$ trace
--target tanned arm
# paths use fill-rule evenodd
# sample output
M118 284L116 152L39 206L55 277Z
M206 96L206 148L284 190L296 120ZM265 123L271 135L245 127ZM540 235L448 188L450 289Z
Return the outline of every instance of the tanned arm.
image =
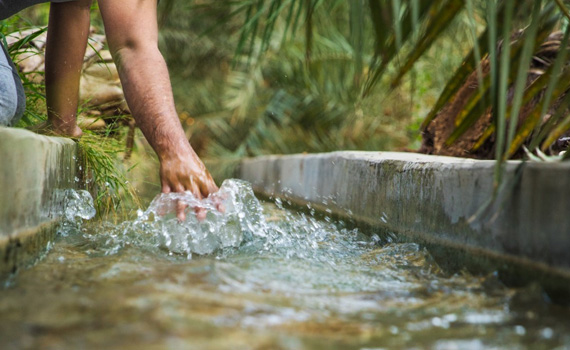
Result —
M51 4L46 48L45 71L48 118L48 128L56 134L64 136L80 137L82 133L77 124L76 118L78 106L80 77L90 28L90 14L91 0L80 0L69 2Z
M160 174L163 193L190 191L198 198L203 198L219 190L203 164L190 145L181 126L175 107L167 66L162 55L158 49L157 0L99 0L99 6L105 27L108 43L119 73L127 103L139 127L157 154L160 161ZM197 210L198 217L205 217L205 212ZM179 207L179 218L183 220L184 216Z

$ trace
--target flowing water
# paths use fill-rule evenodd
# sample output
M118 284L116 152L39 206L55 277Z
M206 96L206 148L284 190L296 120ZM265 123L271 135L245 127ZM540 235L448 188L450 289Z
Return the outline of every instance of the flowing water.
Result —
M217 196L199 203L188 194L160 195L134 219L117 224L83 221L93 216L92 200L86 192L67 191L62 194L68 204L59 237L38 264L13 276L0 291L0 349L390 349L570 349L570 309L549 303L538 286L515 289L505 288L494 274L478 278L467 273L449 275L442 271L427 251L416 244L382 242L373 233L367 235L326 218L320 221L310 214L290 212L279 203L259 203L246 183L230 180L225 182ZM174 213L181 204L189 205L186 221L180 222ZM206 220L198 221L191 208L196 205L207 209Z

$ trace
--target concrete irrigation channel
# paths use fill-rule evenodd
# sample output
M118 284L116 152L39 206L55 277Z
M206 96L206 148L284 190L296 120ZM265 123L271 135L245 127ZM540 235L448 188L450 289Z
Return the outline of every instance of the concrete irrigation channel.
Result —
M570 163L533 163L509 162L505 171L506 186L497 198L488 205L493 193L494 162L403 153L375 152L334 152L336 153L261 157L243 160L238 176L251 182L259 195L270 197L283 197L295 205L308 206L325 214L339 217L389 240L419 242L428 247L441 266L452 272L466 267L486 273L497 271L511 285L539 281L552 297L565 302L570 283ZM78 152L76 144L68 139L41 136L21 129L0 128L0 281L19 269L34 263L53 239L62 213L62 204L56 193L77 186Z
M451 271L457 271L467 266L482 273L498 272L504 281L511 285L521 285L533 281L539 281L553 299L566 302L570 285L570 163L524 163L513 161L507 163L504 188L493 201L493 179L496 162L404 153L378 152L336 152L324 154L308 154L261 157L243 160L238 176L252 183L257 194L268 197L282 197L294 204L315 209L348 220L391 239L424 243L442 266Z
M0 281L16 271L33 263L54 239L56 229L62 210L62 201L57 195L58 191L76 187L77 147L75 142L69 139L38 135L26 130L0 127Z

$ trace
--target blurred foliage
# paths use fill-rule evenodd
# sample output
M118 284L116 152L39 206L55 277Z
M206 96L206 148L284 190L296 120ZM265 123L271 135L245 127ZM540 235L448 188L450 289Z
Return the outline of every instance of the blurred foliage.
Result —
M359 2L360 13L351 1L318 2L318 11L313 12L311 18L310 50L308 50L302 1L284 1L272 7L269 2L255 15L248 1L203 1L190 2L172 1L163 3L162 47L170 67L178 107L192 137L191 141L218 179L231 175L233 166L243 157L275 153L322 152L341 149L388 150L419 147L419 115L427 112L424 106L432 104L452 72L469 49L470 27L465 25L468 19L465 13L453 20L449 27L442 30L440 40L424 56L396 88L390 88L390 81L384 81L379 88L369 91L369 98L363 99L362 94L371 67L367 63L374 57L375 47L374 25L365 14L369 12L366 2ZM385 70L395 72L398 65L388 65ZM257 25L247 20L248 15L259 20ZM271 9L282 11L273 15ZM361 16L346 14L356 12Z
M503 162L518 152L525 145L543 150L567 128L569 98L564 98L570 86L566 56L568 33L565 16L570 16L566 1L464 0L371 0L333 1L311 0L229 0L216 2L229 6L231 17L243 19L232 72L228 79L225 106L231 110L231 114L206 120L215 139L207 154L230 159L274 152L324 151L341 148L391 147L376 141L385 134L373 132L375 126L385 130L381 115L370 115L362 106L388 103L387 90L399 97L400 110L406 108L401 92L411 88L410 101L421 99L425 81L418 80L418 67L425 66L426 57L437 55L434 50L453 33L468 46L460 55L459 64L453 67L437 64L434 75L445 76L443 90L420 126L423 131L449 105L472 73L478 71L478 88L471 94L451 127L455 129L445 143L448 147L491 111L492 125L480 136L487 139L491 134L497 165L496 184L500 182ZM554 58L538 67L532 63L542 58L543 45L553 31L561 28L566 29L566 35L557 41ZM370 133L361 133L355 138L350 131L358 119ZM443 53L448 57L462 51L465 45L459 44L462 49ZM407 112L412 116L415 111L411 102ZM374 102L365 104L363 97Z
M177 1L173 3L161 2L159 10L160 38L160 48L167 62L169 69L178 110L182 113L185 120L188 114L197 115L212 113L222 110L221 95L223 95L224 83L235 47L234 35L239 29L240 23L236 20L227 20L230 9L216 1Z

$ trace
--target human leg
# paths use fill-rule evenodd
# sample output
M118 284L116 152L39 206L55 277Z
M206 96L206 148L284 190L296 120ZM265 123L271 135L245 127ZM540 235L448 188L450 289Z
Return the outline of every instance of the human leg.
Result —
M0 42L0 126L12 126L16 124L23 115L25 108L25 95L22 83L12 62L7 52Z
M80 137L82 133L76 122L79 96L79 90L81 71L89 33L91 0L80 0L76 1L51 4L46 51L45 71L48 118L48 126L53 133L64 136Z

